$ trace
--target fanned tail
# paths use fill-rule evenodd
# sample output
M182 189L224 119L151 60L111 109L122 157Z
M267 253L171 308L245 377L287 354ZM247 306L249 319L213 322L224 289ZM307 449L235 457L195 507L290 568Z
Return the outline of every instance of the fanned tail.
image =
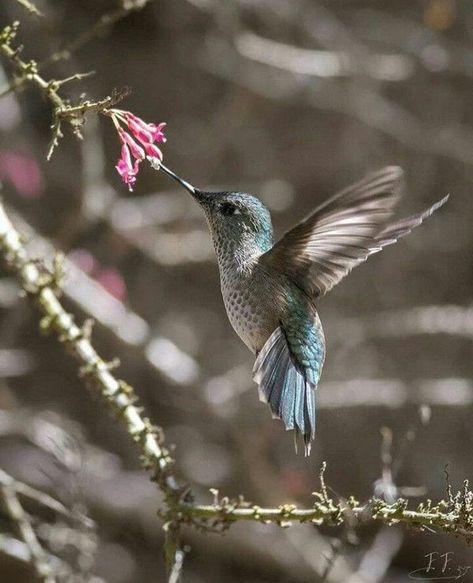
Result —
M303 437L305 456L310 455L311 443L315 436L316 418L315 393L316 385L308 381L306 377L295 364L291 355L284 332L279 326L269 338L257 358L253 370L253 378L258 385L260 400L269 404L273 417L283 421L287 430L294 430L297 450L297 438L299 434Z

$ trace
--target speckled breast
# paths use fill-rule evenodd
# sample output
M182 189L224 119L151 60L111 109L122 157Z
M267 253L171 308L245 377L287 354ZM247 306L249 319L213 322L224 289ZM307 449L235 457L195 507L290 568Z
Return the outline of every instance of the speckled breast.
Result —
M260 350L278 324L277 310L274 301L263 282L259 281L259 274L253 272L245 274L237 272L229 266L220 269L222 295L230 323L240 338L252 352L256 352Z

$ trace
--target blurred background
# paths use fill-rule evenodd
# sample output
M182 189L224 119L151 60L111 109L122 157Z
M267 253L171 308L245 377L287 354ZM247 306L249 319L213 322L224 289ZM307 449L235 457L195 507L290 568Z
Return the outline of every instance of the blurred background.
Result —
M449 203L413 234L356 269L319 306L328 345L323 378L318 391L318 432L310 459L295 455L292 438L259 402L251 374L254 359L229 326L221 299L217 268L203 216L188 195L148 167L141 171L135 192L129 193L114 169L120 147L110 119L89 115L81 143L67 131L49 163L45 161L50 138L51 108L34 88L0 98L0 176L3 196L14 222L29 237L32 254L51 257L53 247L66 253L65 303L80 319L95 318L94 341L103 357L121 359L119 375L135 386L152 420L164 427L168 444L174 444L179 476L191 484L200 501L210 502L209 487L268 506L290 501L309 506L323 460L327 462L326 480L334 496L435 498L445 496L445 465L455 489L472 473L473 424L472 340L473 146L473 3L459 0L330 0L163 0L146 3L106 33L92 37L67 59L52 63L49 57L118 6L112 1L37 0L46 18L33 18L12 0L0 4L0 24L22 19L19 40L25 58L40 61L45 78L59 78L94 70L96 75L63 86L63 96L99 98L127 85L133 92L121 105L148 121L168 123L164 163L200 188L245 190L259 195L271 209L277 237L335 191L384 164L400 164L407 172L407 187L400 214L416 213L450 192ZM38 313L19 297L16 281L2 270L0 282L0 467L16 478L53 496L78 513L54 521L40 508L31 508L41 542L72 569L68 581L150 582L164 580L161 521L156 516L161 496L140 467L128 437L78 379L76 363L58 348L55 339L38 335ZM369 524L353 530L296 526L288 529L247 523L235 525L223 536L185 532L191 551L185 562L185 583L407 582L408 573L427 564L426 553L454 551L455 565L473 565L473 552L451 536ZM2 583L34 581L3 515L0 519L0 572ZM0 86L12 77L10 65L1 62ZM85 513L95 524L75 518Z

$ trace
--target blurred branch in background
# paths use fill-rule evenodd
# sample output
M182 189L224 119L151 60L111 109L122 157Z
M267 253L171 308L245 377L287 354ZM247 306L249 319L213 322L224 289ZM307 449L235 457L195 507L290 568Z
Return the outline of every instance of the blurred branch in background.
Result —
M467 145L472 142L473 132L467 125L453 124L435 128L425 124L409 111L372 88L368 85L351 84L347 87L339 87L328 77L322 76L317 84L307 84L304 78L308 73L281 70L277 76L271 70L272 58L268 55L265 66L247 58L248 51L237 53L227 39L216 37L209 40L202 52L201 63L203 69L229 82L235 82L260 96L274 100L301 102L317 109L338 112L355 118L368 126L396 139L401 143L413 149L444 156L469 165L473 164L473 155ZM220 58L223 52L228 56L224 59Z
M94 523L77 509L71 511L54 498L15 479L4 471L0 469L0 502L5 511L9 528L13 535L20 535L20 540L3 532L0 536L0 552L22 562L31 563L39 580L49 583L74 580L78 583L86 583L91 581L89 573L97 545L94 536ZM102 583L101 579L95 578L94 583Z
M56 579L50 566L45 553L38 540L32 525L20 502L15 484L15 480L2 471L0 474L0 489L3 505L10 519L16 526L23 541L27 547L37 576L46 583L54 583Z
M95 24L89 27L74 38L59 50L55 52L47 59L41 63L41 67L63 60L69 59L71 55L83 47L96 37L104 34L117 23L128 16L133 12L142 10L152 0L120 0L118 9L102 14Z
M16 2L22 6L26 11L35 16L44 16L33 2L31 2L28 0L16 0Z
M323 51L302 48L262 37L246 29L231 10L211 1L201 5L219 21L220 28L209 33L207 41L199 52L202 69L232 84L237 84L267 99L287 102L302 103L314 108L348 115L416 150L444 156L471 165L473 158L468 144L472 143L473 133L466 124L456 122L438 127L425 123L406 108L383 94L384 82L406 82L415 72L415 63L409 54L377 54L335 16L335 12L318 2L304 2L294 2L294 8L276 12L273 16L280 25L288 25L298 15L302 14L301 27L308 38L319 43L328 50ZM395 19L391 19L397 28L403 28L403 34L393 34L389 24L390 20L373 11L366 11L368 17L378 16L377 23L382 21L387 31L387 37L376 23L368 27L361 16L358 21L367 35L377 35L378 40L386 41L403 38L409 26ZM453 58L436 40L432 32L418 26L424 37L430 40L430 54L437 55L445 65L440 67L433 66L428 69L434 73L465 62L464 56ZM258 14L257 3L250 3L246 7L253 14ZM413 52L407 41L400 48ZM343 83L336 78L348 77L348 83ZM424 63L429 63L427 45ZM471 75L469 67L461 72Z
M312 76L324 78L362 75L382 81L405 81L415 72L412 60L404 55L386 54L369 54L367 59L359 61L356 54L308 49L304 49L267 39L246 31L235 39L236 48L243 57L270 66L278 68L296 75Z

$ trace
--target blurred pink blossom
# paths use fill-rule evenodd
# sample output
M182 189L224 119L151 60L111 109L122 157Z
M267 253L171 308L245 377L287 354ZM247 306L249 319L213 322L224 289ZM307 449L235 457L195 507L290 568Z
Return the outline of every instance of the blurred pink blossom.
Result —
M78 248L69 252L68 259L78 267L82 271L97 282L113 296L123 302L127 296L127 290L125 280L119 271L114 268L101 265L99 261L87 250L82 248Z
M123 182L128 185L130 191L132 191L136 182L140 162L145 159L146 154L151 159L150 162L160 163L163 159L163 155L156 143L164 143L166 140L163 130L166 124L164 123L157 124L151 123L147 123L130 112L116 109L109 109L106 113L111 117L116 128L122 145L121 155L117 163L116 168ZM130 131L125 131L124 126Z
M20 196L26 198L35 198L41 195L44 190L44 177L36 160L30 155L9 150L0 150L0 180L9 181Z
M127 291L125 282L121 274L116 269L110 268L103 268L95 275L95 280L113 296L120 301L124 301L127 295Z

